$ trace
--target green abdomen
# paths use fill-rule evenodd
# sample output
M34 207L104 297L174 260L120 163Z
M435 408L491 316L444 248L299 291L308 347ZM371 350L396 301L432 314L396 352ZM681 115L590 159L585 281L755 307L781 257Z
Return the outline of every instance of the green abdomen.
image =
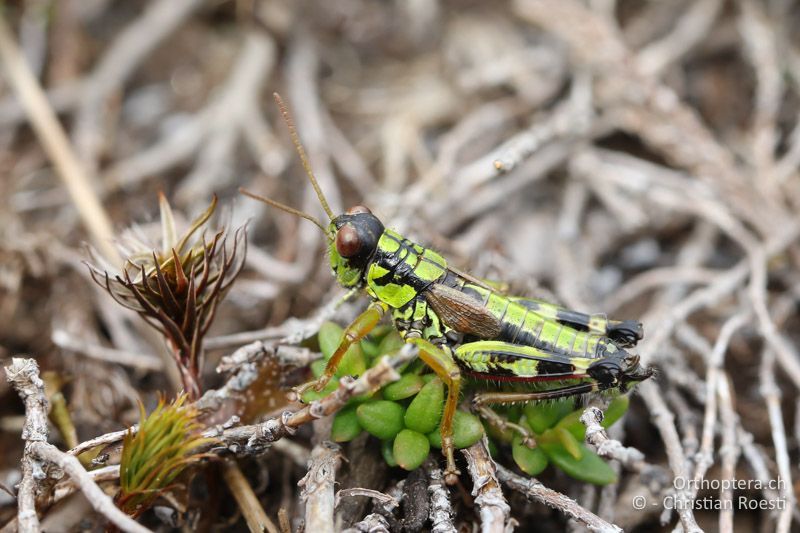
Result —
M542 309L542 313L537 312L537 307L548 305L529 301L524 305L509 297L492 292L483 287L466 282L458 288L466 294L471 295L483 304L501 323L500 333L495 339L523 346L530 346L571 357L598 358L600 349L604 343L601 336L574 328L555 320L544 318L548 315L552 314L551 310Z

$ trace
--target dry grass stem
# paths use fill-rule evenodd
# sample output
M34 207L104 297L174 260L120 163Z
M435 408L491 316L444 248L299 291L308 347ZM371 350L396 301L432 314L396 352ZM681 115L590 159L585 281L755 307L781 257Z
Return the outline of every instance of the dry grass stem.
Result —
M229 488L233 494L244 516L251 533L261 533L265 531L269 533L278 533L278 528L269 518L264 511L258 498L236 462L232 459L227 459L222 462L223 476Z
M113 245L114 235L111 220L99 200L88 172L76 155L72 148L65 132L48 102L41 87L31 71L13 38L13 34L4 18L0 18L0 54L8 76L22 105L29 117L43 146L63 181L83 221L97 246L108 259L117 264L122 264L119 255Z

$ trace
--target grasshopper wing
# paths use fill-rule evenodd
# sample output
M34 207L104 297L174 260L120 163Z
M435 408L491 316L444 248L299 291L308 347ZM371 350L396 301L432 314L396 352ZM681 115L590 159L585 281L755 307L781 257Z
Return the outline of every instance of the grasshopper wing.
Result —
M501 331L502 323L490 311L474 298L456 289L443 284L432 284L425 293L426 299L429 304L437 314L442 323L459 332L476 336L483 339L492 339L497 337Z

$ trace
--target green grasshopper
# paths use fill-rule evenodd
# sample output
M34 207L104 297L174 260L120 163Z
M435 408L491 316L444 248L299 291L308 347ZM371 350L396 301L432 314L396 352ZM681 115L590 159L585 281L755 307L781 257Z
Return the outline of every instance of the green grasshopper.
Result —
M483 382L510 382L514 389L476 393L472 404L479 409L487 405L548 400L614 389L624 393L633 385L652 376L654 370L640 365L638 356L624 350L633 346L644 336L640 322L610 320L603 314L587 314L570 310L540 300L507 295L489 283L449 266L441 255L409 240L388 228L366 207L356 205L337 217L333 214L316 180L289 114L279 95L274 94L302 163L320 202L331 221L326 226L314 216L241 189L242 193L317 224L326 235L331 268L338 283L346 288L365 290L373 303L346 328L343 339L328 362L323 375L318 379L299 387L299 393L309 389L322 390L334 375L342 358L351 346L369 334L385 314L390 312L396 328L405 341L418 347L418 355L447 386L448 391L441 423L442 450L446 460L446 481L455 484L459 473L455 466L452 427L464 376Z

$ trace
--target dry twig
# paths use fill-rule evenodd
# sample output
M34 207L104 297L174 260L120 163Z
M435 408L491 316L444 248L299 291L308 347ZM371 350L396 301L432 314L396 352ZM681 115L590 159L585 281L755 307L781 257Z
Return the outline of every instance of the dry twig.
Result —
M24 533L39 532L39 526L35 505L35 493L37 485L47 478L46 470L48 463L54 465L69 475L82 491L94 509L122 530L131 533L146 533L150 531L118 509L112 500L98 486L89 474L75 457L60 451L47 442L47 412L43 383L39 377L38 365L34 359L15 358L10 366L5 368L8 379L17 390L26 405L26 426L23 432L23 439L27 442L22 464L23 472L23 480L20 492L18 518L19 530Z
M609 523L580 506L577 502L566 496L546 487L536 480L519 476L497 464L498 479L512 489L521 493L531 500L537 501L556 509L583 524L592 532L617 533L623 531L618 527Z
M498 467L489 454L485 435L479 442L461 451L467 460L468 469L474 485L472 493L481 518L481 532L486 533L503 533L513 530L516 521L510 518L510 508L504 497L496 476Z
M456 529L453 523L453 509L451 504L448 490L443 478L441 470L433 463L429 462L426 467L430 481L428 488L428 492L430 497L430 508L429 515L432 533L456 533Z
M302 489L301 498L306 504L305 516L306 530L322 533L334 533L334 516L335 500L334 493L335 473L341 461L341 455L339 446L331 442L324 442L314 447L310 460L307 474L298 484Z
M637 449L623 446L620 442L609 438L605 429L600 425L603 419L603 413L598 407L588 407L581 416L580 420L586 427L586 441L596 447L598 455L609 459L613 459L618 461L628 469L640 472L651 466L646 464L644 454Z

